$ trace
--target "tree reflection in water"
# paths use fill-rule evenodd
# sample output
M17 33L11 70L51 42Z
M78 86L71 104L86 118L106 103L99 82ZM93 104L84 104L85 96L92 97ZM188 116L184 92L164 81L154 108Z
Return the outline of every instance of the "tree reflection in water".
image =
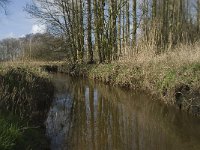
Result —
M150 97L142 92L136 92L123 90L119 88L109 86L82 79L72 78L68 76L59 74L54 76L54 82L57 89L57 93L55 96L55 100L49 113L49 116L46 123L47 127L47 135L50 137L53 150L63 150L67 149L74 150L149 150L200 150L200 134L199 119L195 118L183 113L178 112L173 108L168 108L160 104L156 101L150 100Z

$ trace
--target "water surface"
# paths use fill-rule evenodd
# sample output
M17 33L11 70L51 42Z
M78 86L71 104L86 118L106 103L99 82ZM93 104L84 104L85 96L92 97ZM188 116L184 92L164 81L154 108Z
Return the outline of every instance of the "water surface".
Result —
M150 96L142 92L138 92L131 90L126 90L119 88L97 83L84 79L72 78L66 75L58 74L53 76L53 80L57 89L54 101L51 108L46 122L47 130L47 134L51 140L51 146L52 150L200 150L200 119L188 115L173 108L167 107L161 104L157 100L152 100Z

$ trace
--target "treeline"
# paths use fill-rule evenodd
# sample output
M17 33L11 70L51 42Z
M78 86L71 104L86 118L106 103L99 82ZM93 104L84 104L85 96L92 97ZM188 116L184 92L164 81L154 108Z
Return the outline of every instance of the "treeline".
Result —
M6 6L9 2L9 0L0 0L0 14L2 10L6 13Z
M46 61L53 60L62 60L66 58L67 56L67 52L65 44L63 41L64 40L60 37L57 37L52 35L48 33L43 33L45 34L36 33L38 34L30 34L26 35L26 37L20 39L21 43L22 50L21 55L21 59L23 59L30 60L28 59L35 60L42 60Z
M93 63L96 55L98 56L98 61L101 63L119 59L120 56L132 56L142 49L140 46L145 44L154 48L156 54L163 52L180 43L191 43L195 42L199 39L200 27L200 0L34 0L33 3L26 6L26 11L34 17L39 19L45 22L50 30L50 32L63 37L68 48L71 61L76 62L84 62L86 57L88 62Z
M0 61L13 60L14 60L19 57L20 53L20 43L18 39L12 38L6 38L8 39L4 39L0 41Z
M61 60L65 59L69 57L66 48L65 43L61 37L57 37L47 33L43 34L38 33L36 34L29 34L24 37L18 38L10 38L2 39L0 42L0 61L5 61L24 60L31 60L29 59L36 60Z

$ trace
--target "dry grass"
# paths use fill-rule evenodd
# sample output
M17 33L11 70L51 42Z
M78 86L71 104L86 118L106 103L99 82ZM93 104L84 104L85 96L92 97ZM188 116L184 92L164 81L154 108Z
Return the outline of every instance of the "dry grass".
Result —
M154 47L150 46L146 46L140 47L139 53L130 58L126 57L122 57L118 63L124 65L131 67L138 66L141 70L139 75L143 81L139 82L143 88L147 89L154 94L158 95L162 98L164 102L173 104L177 103L176 94L180 93L184 96L184 100L181 100L183 105L185 109L189 110L192 106L199 111L200 103L198 99L200 91L200 42L193 44L182 44L172 49L167 50L163 53L159 55L155 53ZM184 91L180 88L187 87L185 86L189 87L190 91Z
M62 62L64 61L47 61L49 62L45 61L33 61L29 60L31 61L15 61L1 62L0 65L0 74L4 74L7 73L10 69L23 68L28 71L32 72L38 76L41 77L48 78L50 77L47 72L44 71L43 66L59 66L64 63Z
M178 46L174 47L176 48L166 50L166 52L161 54L157 55L155 51L155 47L150 45L144 45L139 47L138 53L134 53L134 55L130 57L124 56L120 58L119 62L122 63L136 64L138 65L149 66L149 64L157 66L157 65L161 65L171 67L179 67L186 64L192 64L190 63L200 62L200 42L198 42L194 44L182 44ZM129 49L129 51L132 51L132 49Z
M33 68L38 68L45 65L58 65L63 64L63 61L36 61L28 60L30 61L26 60L28 61L15 61L1 62L0 64L1 68L14 67L22 67L26 68L24 67Z

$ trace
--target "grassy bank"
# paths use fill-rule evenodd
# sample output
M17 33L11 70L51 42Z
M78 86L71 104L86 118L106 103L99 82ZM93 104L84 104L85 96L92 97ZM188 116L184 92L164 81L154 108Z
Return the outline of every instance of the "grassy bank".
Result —
M15 115L8 111L7 111L5 115L5 110L4 112L0 114L0 125L1 123L0 130L0 149L3 150L25 150L29 149L36 150L40 150L49 149L49 142L45 135L44 130L38 126L35 126L35 124L29 123L28 124L26 120L22 120L19 116Z
M53 86L49 80L47 74L43 73L37 68L20 65L11 65L7 66L5 65L1 65L0 74L0 121L1 125L0 130L0 149L48 149L49 144L45 136L44 122L53 97L54 90Z
M155 54L153 50L149 49L144 49L144 51L134 56L134 60L129 60L129 58L123 58L117 62L114 62L110 64L73 64L67 63L60 65L59 70L60 72L69 73L75 76L83 76L88 77L92 79L98 80L112 85L117 85L134 89L137 88L147 91L154 95L167 104L174 105L181 109L185 110L191 113L196 115L200 115L200 47L199 43L194 45L181 45L175 49L160 55Z

